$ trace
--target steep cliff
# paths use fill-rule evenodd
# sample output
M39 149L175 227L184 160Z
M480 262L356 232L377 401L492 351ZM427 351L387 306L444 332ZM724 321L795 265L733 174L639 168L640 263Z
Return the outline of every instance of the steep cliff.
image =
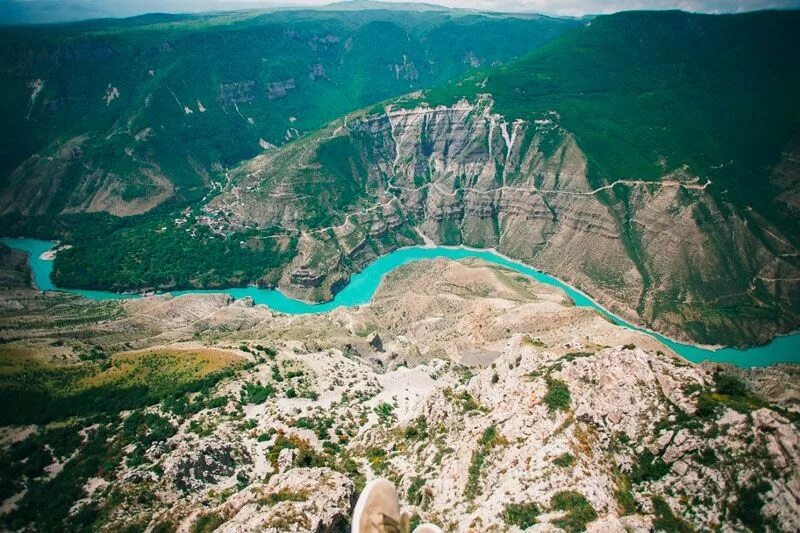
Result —
M667 172L657 180L621 179L595 188L590 182L587 156L553 110L529 122L493 112L493 99L486 94L474 102L463 100L452 106L389 106L382 112L352 115L283 150L260 156L234 174L228 188L205 208L218 223L255 228L279 226L300 235L301 250L281 282L287 291L312 297L328 296L325 290L298 290L312 282L317 287L331 287L323 278L340 279L378 252L414 241L411 226L438 243L492 248L571 282L623 316L674 335L704 341L757 342L797 326L800 273L793 259L797 252L790 238L755 212L726 201L713 181L695 175L686 167ZM364 253L365 243L381 243L377 249ZM387 243L387 233L397 238Z

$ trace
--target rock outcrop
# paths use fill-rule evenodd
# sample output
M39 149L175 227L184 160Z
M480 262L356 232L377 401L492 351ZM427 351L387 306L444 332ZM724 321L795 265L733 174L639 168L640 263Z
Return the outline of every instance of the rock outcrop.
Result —
M490 95L473 102L462 101L450 106L389 107L381 114L354 114L283 150L259 156L236 172L229 190L213 200L207 210L228 212L237 224L259 228L279 226L301 234L306 248L315 250L315 286L327 285L320 277L345 278L375 254L365 248L393 249L415 239L411 226L437 243L492 248L569 281L627 319L647 325L674 336L708 342L745 343L766 341L778 332L796 329L800 315L795 301L800 289L800 270L792 259L797 252L779 230L751 211L743 212L719 195L714 184L681 168L665 172L660 180L621 179L613 183L593 183L581 144L561 125L558 113L551 111L534 120L520 120L495 114ZM309 298L307 277L291 274L281 288ZM740 309L732 315L712 311L721 300ZM331 187L354 191L347 199L327 194ZM303 273L306 261L299 257L288 269ZM320 228L314 224L324 212L331 226ZM329 158L334 151L344 158L344 164ZM324 290L315 292L316 297L329 298Z
M396 482L403 504L413 513L453 531L533 529L537 530L642 531L668 523L699 529L744 529L754 517L784 530L797 530L800 513L800 440L793 397L775 394L772 384L793 381L788 369L737 371L715 365L699 366L683 361L650 336L616 326L589 309L573 306L561 290L536 283L514 272L475 260L456 262L441 259L405 265L387 276L370 305L318 315L289 316L220 295L159 296L124 302L97 303L62 294L9 289L4 296L19 305L3 309L0 326L8 340L3 349L30 364L83 365L81 342L101 353L136 346L147 349L132 353L173 353L186 359L187 368L201 364L198 349L206 361L235 360L241 363L211 390L189 396L185 407L166 401L145 408L175 429L139 453L133 446L121 448L118 467L87 480L74 507L81 516L98 508L105 528L163 528L187 531L213 527L223 531L337 531L346 526L356 494L366 480L380 475ZM112 447L127 424L110 420L106 443ZM3 434L25 438L33 428L13 428ZM83 432L96 428L95 418L71 422L90 425ZM755 390L773 391L767 399L757 396ZM11 446L14 439L3 437L0 446ZM572 515L564 500L581 510Z

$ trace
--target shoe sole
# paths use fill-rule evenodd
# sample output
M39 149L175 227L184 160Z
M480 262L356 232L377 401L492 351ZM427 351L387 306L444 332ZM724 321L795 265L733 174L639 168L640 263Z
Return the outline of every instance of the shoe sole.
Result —
M361 493L354 509L352 517L351 528L351 533L370 533L368 532L362 532L360 525L361 517L372 490L380 483L385 483L388 481L379 477L367 483Z

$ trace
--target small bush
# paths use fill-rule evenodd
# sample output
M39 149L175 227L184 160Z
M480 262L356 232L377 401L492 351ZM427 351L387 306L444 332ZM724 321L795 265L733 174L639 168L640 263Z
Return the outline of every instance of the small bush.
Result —
M655 516L653 523L653 528L657 531L664 531L680 533L693 533L694 529L687 523L679 517L675 516L666 501L655 495L652 500Z
M473 452L470 465L468 472L468 478L464 493L468 498L472 498L480 493L480 486L479 488L481 470L486 458L493 448L501 442L501 438L498 434L495 426L493 425L487 428L479 440L477 449Z
M265 386L258 383L249 382L242 387L241 398L244 404L260 404L264 402L275 394L275 388L270 384Z
M707 466L712 466L717 464L718 460L716 454L712 448L706 448L701 452L697 454L697 461L701 464Z
M745 397L748 393L748 389L746 384L739 378L730 374L716 373L714 376L714 380L717 393L735 397Z
M551 505L554 510L564 511L567 513L564 517L554 520L552 523L568 532L579 532L585 530L587 524L595 520L598 516L595 510L582 494L575 491L563 491L555 494L551 500Z
M394 419L394 406L388 403L384 402L376 407L374 411L378 416L379 420L382 424L387 425L391 423Z
M403 433L405 438L409 440L422 440L426 439L428 435L427 428L427 422L424 416L419 416L408 426L405 429Z
M531 502L520 504L509 504L505 509L503 516L504 521L509 525L516 526L524 530L536 524L536 520L541 511L536 503Z
M762 510L764 503L762 495L770 489L770 485L766 482L762 481L753 485L740 488L737 495L737 500L733 508L733 516L741 521L745 526L754 531L764 531L767 523L763 515Z
M192 526L191 531L194 533L211 533L222 525L226 521L219 514L213 513L207 513L199 516Z
M666 464L661 457L655 457L649 450L645 450L639 458L638 462L631 471L631 480L636 484L648 481L654 481L660 479L670 471L670 465Z
M573 455L569 453L566 453L554 459L553 462L556 466L563 467L565 468L574 465L575 459Z
M424 495L421 491L425 484L424 478L417 477L412 480L407 491L407 499L410 504L419 506L422 502Z
M543 399L544 402L548 407L550 411L567 410L571 403L571 397L569 389L566 383L560 380L547 376L546 381L548 390Z

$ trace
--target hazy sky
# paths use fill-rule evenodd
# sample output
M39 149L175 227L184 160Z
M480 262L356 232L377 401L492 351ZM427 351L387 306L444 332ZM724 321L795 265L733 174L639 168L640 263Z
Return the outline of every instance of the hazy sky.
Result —
M637 9L677 9L712 13L727 12L736 12L775 8L800 8L800 0L459 0L446 0L441 3L446 5L510 11L533 11L561 15L577 15L605 13Z
M264 7L325 5L333 0L0 0L0 22L12 23L23 22L47 22L112 16L113 17L128 16L151 12L189 12ZM800 0L403 0L408 2L423 1L454 7L488 10L517 12L522 11L574 16L605 13L636 9L679 9L690 11L714 13L733 12L780 8L800 8Z

